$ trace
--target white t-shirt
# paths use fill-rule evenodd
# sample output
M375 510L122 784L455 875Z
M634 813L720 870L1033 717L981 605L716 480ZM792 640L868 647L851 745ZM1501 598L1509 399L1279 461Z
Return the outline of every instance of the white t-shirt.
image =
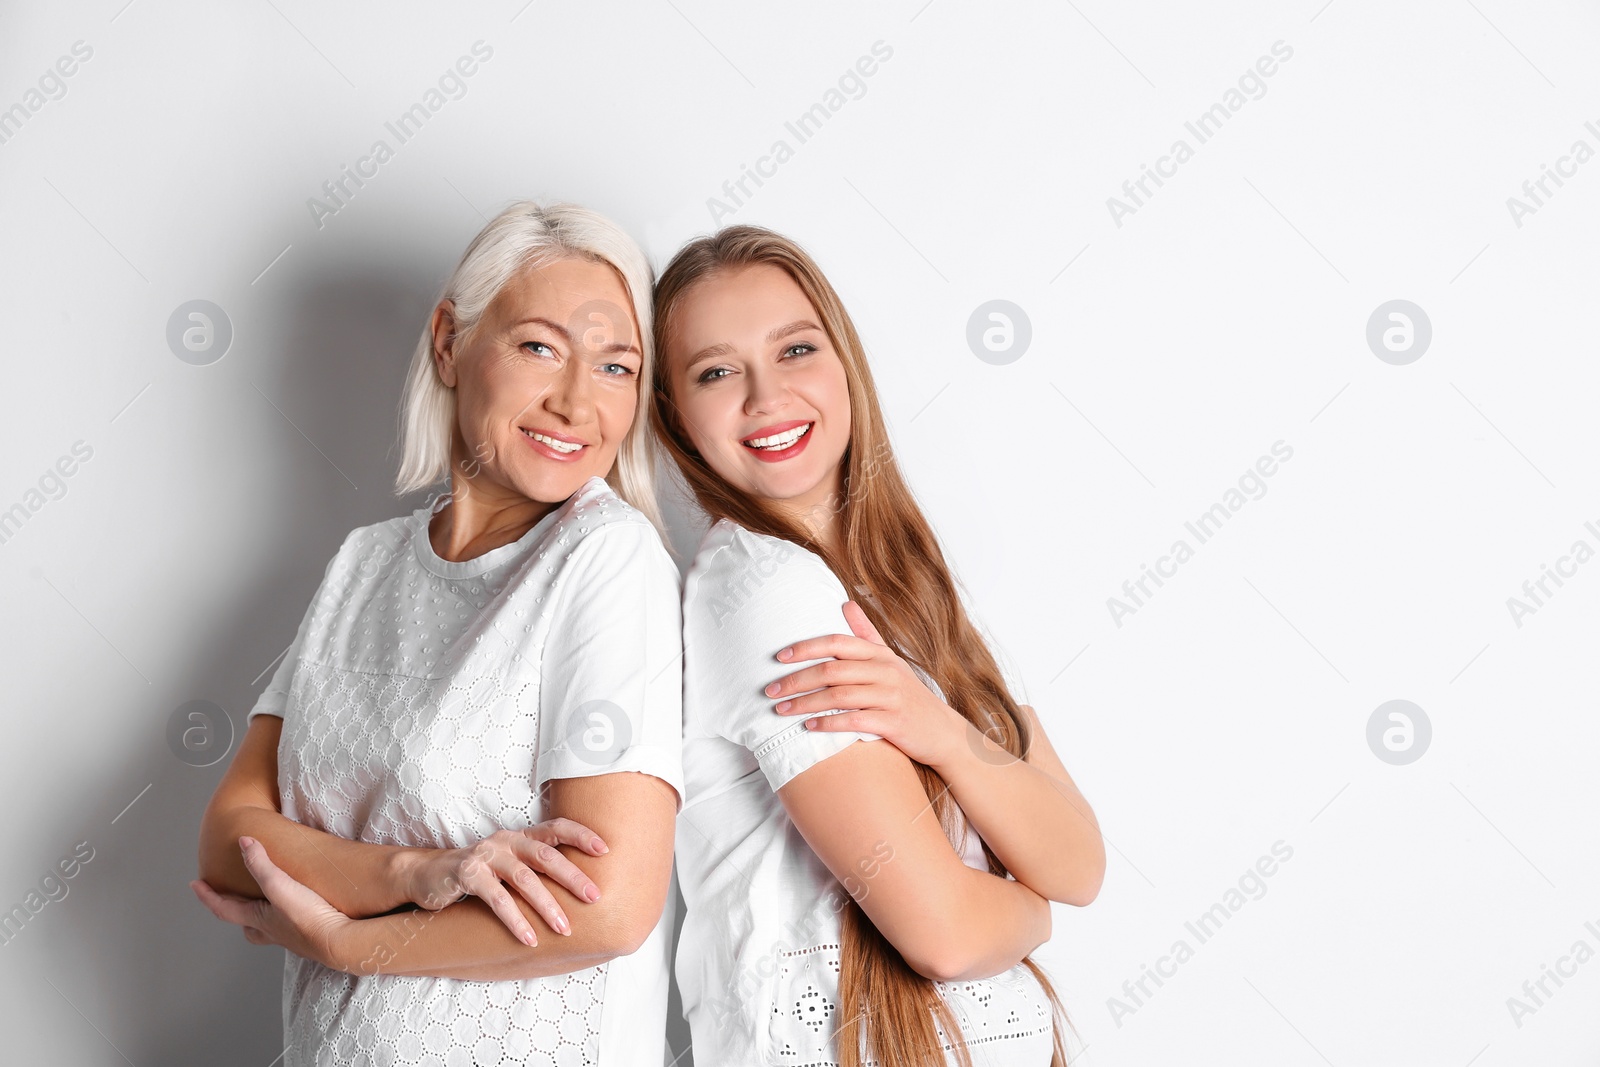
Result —
M659 777L683 795L681 760L681 619L677 569L648 520L595 476L518 540L465 562L445 561L433 551L428 535L429 509L352 531L331 563L290 650L251 712L284 718L277 760L283 815L309 826L356 841L416 847L464 847L493 833L543 822L539 790L547 780L635 771ZM282 987L287 1067L333 1064L466 1065L507 1062L568 1065L655 1063L663 1056L673 902L639 951L568 975L493 982L339 972L289 953Z
M859 740L879 739L868 732L808 732L801 718L777 715L763 687L815 661L782 663L773 655L796 640L851 631L842 611L846 590L820 557L796 545L720 520L706 532L684 585L684 765L687 791L676 834L676 863L687 910L674 965L698 1063L820 1065L837 1063L840 912L850 898L790 821L776 790L806 769ZM1048 1066L1053 1039L1049 1004L1032 973L1021 963L1001 975L981 981L934 983L958 1018L975 1065ZM966 863L987 870L976 831L964 833Z

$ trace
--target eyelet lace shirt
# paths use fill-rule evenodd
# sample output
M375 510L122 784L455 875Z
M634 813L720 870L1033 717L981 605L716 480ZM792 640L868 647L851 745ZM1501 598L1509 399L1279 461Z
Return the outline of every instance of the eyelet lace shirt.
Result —
M637 771L657 776L683 795L681 764L680 600L677 570L649 522L595 476L518 540L469 561L445 561L431 549L428 509L351 532L334 559L287 655L251 713L283 717L278 763L283 814L306 825L350 839L407 847L463 847L504 828L522 828L544 820L539 789L551 779ZM377 960L360 975L339 972L287 954L282 1003L287 1066L462 1067L491 1064L616 1065L659 1063L663 1054L672 904L637 953L570 974L522 980L476 981L383 974Z

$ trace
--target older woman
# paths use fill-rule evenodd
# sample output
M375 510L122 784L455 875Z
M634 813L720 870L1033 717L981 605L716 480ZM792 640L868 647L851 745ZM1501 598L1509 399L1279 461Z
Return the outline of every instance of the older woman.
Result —
M199 897L219 917L242 926L248 941L287 948L282 1004L287 1064L644 1063L661 1057L671 923L661 922L669 890L675 815L681 803L681 642L678 574L660 539L650 480L651 270L637 245L611 221L581 208L518 203L490 222L466 250L419 340L406 390L399 492L427 487L448 475L449 495L408 515L352 531L335 556L281 666L249 715L249 728L201 823Z

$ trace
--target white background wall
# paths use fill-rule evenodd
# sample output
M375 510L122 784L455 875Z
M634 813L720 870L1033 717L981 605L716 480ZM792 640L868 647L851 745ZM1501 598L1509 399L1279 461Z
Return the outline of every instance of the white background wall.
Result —
M345 531L415 506L392 498L394 412L409 349L444 275L483 219L517 196L575 199L615 216L660 264L715 220L707 201L784 138L794 154L729 216L789 232L816 253L863 329L901 458L990 634L1101 818L1111 857L1102 895L1089 909L1057 907L1054 939L1041 951L1095 1064L1594 1064L1600 1052L1600 860L1595 849L1597 561L1585 562L1519 621L1506 602L1583 542L1600 550L1594 313L1600 160L1578 165L1520 224L1506 202L1582 142L1600 151L1600 15L1593 4L1486 0L977 5L950 0L760 6L698 0L458 5L100 0L5 7L0 15L0 108L41 103L0 147L0 287L5 335L0 504L27 512L0 547L5 720L0 911L19 904L79 841L95 855L0 953L0 1005L11 1062L264 1065L278 1055L281 957L211 919L189 892L199 815L224 765L186 766L166 743L168 717L187 700L215 701L238 728ZM169 315L195 298L221 306L234 334L224 358L202 367L180 361L165 340ZM1009 364L981 360L966 341L969 315L994 298L1014 302L1031 322L1031 345ZM1420 306L1433 334L1420 359L1394 366L1368 347L1368 318L1395 298ZM1421 758L1397 766L1368 744L1369 719L1395 698L1420 706L1432 732ZM493 54L404 146L384 130L479 40ZM1185 530L1281 440L1293 454L1205 545ZM1204 145L1186 129L1280 41L1293 53ZM383 137L397 151L345 206L318 226L306 201ZM786 129L880 41L893 52L803 145ZM1106 602L1183 537L1195 552L1119 626ZM1106 203L1182 137L1195 153L1119 224ZM92 50L55 100L26 94L78 41ZM1204 944L1184 925L1231 899L1238 908ZM1256 884L1246 875L1280 840L1293 856ZM58 484L46 473L80 441L93 453ZM1523 991L1550 967L1573 974L1536 1001Z

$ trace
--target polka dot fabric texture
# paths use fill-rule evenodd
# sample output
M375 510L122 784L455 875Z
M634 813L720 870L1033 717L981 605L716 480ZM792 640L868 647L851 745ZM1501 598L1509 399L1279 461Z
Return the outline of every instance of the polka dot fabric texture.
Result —
M546 780L638 770L662 778L681 794L681 632L677 570L648 521L595 478L517 541L465 562L445 561L430 547L427 510L352 532L331 564L284 662L251 713L283 716L277 760L283 814L315 829L369 843L432 848L461 848L502 829L519 829L547 819L539 791ZM544 978L487 982L382 974L379 958L350 975L288 954L284 982L285 1066L472 1067L488 1064L590 1065L653 1061L664 1047L670 910L640 951L579 972ZM594 753L575 743L585 728L576 710L599 701L626 714L617 751Z

